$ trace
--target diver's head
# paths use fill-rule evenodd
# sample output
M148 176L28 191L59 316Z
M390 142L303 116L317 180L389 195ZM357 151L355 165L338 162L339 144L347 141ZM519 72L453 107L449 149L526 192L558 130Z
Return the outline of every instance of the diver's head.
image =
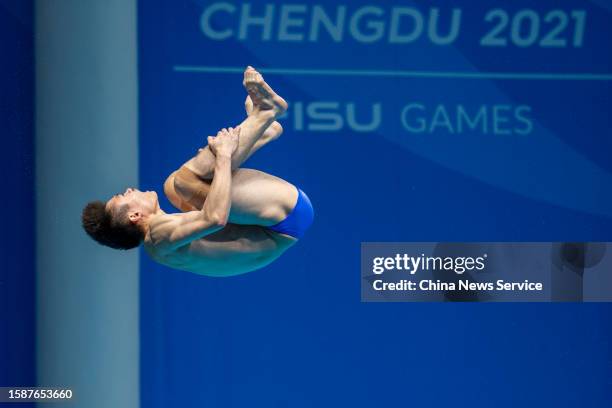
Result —
M158 195L152 191L143 192L136 189L128 188L124 193L115 195L106 202L100 201L94 201L87 204L82 213L82 225L88 235L101 244L117 249L130 249L139 246L144 238L149 217L159 211Z

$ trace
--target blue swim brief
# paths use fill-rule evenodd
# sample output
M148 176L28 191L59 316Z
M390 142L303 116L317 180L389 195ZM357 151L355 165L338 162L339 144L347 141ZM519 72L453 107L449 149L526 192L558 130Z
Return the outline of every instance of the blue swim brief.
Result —
M301 189L297 188L298 192L298 196L296 204L290 214L282 221L277 224L267 227L269 229L278 233L285 234L295 238L300 239L313 222L314 216L314 212L313 207L308 197Z

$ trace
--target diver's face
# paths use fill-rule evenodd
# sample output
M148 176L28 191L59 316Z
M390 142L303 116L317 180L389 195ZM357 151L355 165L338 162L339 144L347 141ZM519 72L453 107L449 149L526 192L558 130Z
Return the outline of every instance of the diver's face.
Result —
M128 214L133 213L138 213L140 216L149 215L155 212L158 208L158 197L156 192L152 191L141 191L137 189L129 188L122 194L114 195L111 199L107 201L107 209L112 212L116 212L121 210L127 206Z

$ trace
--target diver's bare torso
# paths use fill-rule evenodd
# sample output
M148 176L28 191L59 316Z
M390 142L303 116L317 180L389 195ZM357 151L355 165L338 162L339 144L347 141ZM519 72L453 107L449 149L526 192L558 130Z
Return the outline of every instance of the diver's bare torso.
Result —
M221 230L175 250L168 252L161 250L152 244L150 240L145 240L144 246L146 251L155 261L175 269L183 270L207 276L230 276L245 273L262 267L270 263L280 256L285 250L297 242L295 238L280 234L261 226L229 224Z

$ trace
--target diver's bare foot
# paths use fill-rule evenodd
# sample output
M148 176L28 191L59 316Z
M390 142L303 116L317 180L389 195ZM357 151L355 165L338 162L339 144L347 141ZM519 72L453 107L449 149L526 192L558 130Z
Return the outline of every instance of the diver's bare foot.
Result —
M287 110L288 106L287 102L281 97L275 93L273 89L265 82L261 74L252 67L248 66L244 73L244 77L243 84L252 100L254 111L272 111L275 117L279 116Z
M277 121L275 121L267 128L261 138L267 141L272 141L277 139L283 132L283 126ZM251 115L254 108L253 103L250 96L247 96L245 102L245 108L247 115Z

